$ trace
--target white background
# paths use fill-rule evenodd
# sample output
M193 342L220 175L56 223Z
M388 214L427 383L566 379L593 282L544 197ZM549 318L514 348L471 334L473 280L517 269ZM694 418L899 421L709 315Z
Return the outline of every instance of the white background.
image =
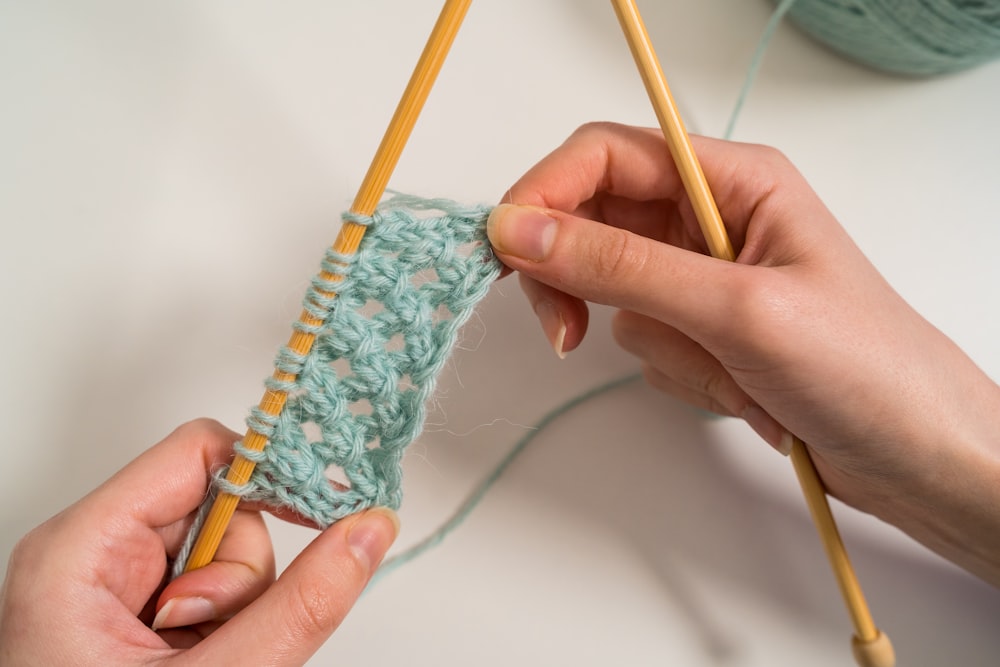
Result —
M22 534L87 491L184 420L211 415L240 431L325 247L332 241L439 9L437 0L315 2L65 2L0 0L0 356L0 423L0 558ZM545 432L461 529L436 550L389 576L366 595L314 664L541 665L848 665L850 627L788 465L736 421L710 419L636 384L583 406ZM1000 63L932 81L891 78L842 61L786 24L778 31L735 138L777 145L796 162L888 279L995 377L1000 373L1000 318L996 316ZM474 202L493 202L525 170L585 120L655 123L609 5L601 0L485 0L475 3L390 185L402 191ZM607 311L597 310L589 340L565 361L555 360L514 281L504 281L481 308L442 379L426 435L409 450L400 548L430 532L532 423L572 395L636 367L609 339ZM1000 593L952 567L881 523L834 505L875 619L894 639L902 665L993 665L1000 651ZM690 129L720 135L771 5L761 0L646 1L641 7ZM285 564L309 538L309 531L272 523L280 561Z

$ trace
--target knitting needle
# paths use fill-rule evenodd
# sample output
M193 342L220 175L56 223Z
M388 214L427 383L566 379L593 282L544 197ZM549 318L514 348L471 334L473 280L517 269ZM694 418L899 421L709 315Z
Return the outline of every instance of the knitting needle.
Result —
M351 211L362 216L372 215L383 195L388 182L470 5L472 0L446 0L443 7L351 207ZM184 571L200 568L211 562L239 502L239 496L223 492L215 500L193 547ZM367 227L347 220L342 226L333 247L338 254L348 255L356 253ZM225 479L236 485L247 484L256 464L237 454ZM259 404L259 409L272 416L280 413L287 399L286 391L267 389ZM294 330L287 346L300 355L308 354L315 340L315 334ZM252 451L261 451L267 445L266 437L249 427L243 440L243 446ZM304 310L298 320L310 329L323 323ZM280 384L294 381L295 375L275 369L273 376ZM325 281L336 281L340 278L323 270L319 277Z
M650 98L674 161L677 167L711 254L717 258L734 261L735 255L713 197L694 151L634 0L611 0ZM890 667L896 663L889 638L875 626L831 513L824 489L805 445L798 438L793 438L792 461L805 497L855 628L852 646L855 659L861 667Z
M855 633L852 639L852 649L856 662L861 667L892 667L895 663L894 649L887 635L875 625L841 539L827 500L824 488L805 445L799 438L793 436L791 459L812 517L821 537L822 543L835 574L843 597L855 628Z

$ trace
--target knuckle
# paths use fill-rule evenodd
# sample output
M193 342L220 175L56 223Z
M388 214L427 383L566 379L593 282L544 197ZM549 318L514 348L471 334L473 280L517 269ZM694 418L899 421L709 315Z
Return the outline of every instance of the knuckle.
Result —
M702 409L720 416L728 417L732 417L736 416L735 412L725 404L713 396L709 395L704 406L702 406Z
M633 234L617 228L609 227L595 256L593 269L600 279L629 282L630 276L642 273L649 259L647 246L639 241Z
M220 451L229 452L233 442L239 439L241 436L214 419L202 417L184 423L177 427L174 431L166 440L183 443L191 452L212 452L213 461Z
M303 637L314 636L325 636L331 634L339 625L344 615L344 611L338 602L341 597L331 594L332 585L325 577L311 578L300 579L295 588L292 616L295 624Z
M753 152L753 160L758 166L758 172L763 180L767 181L771 190L792 179L801 179L801 175L791 159L781 150L772 146L764 145L755 145L750 148Z
M213 419L205 417L201 417L189 421L179 426L177 430L177 433L186 437L195 437L209 435L217 433L225 429L221 423Z
M33 554L34 550L33 544L34 530L18 540L11 551L8 560L8 570L12 573L18 572L24 568L28 564L35 562Z
M761 161L774 166L790 164L789 158L779 149L773 146L767 145L757 145L756 150L760 153L759 158Z
M35 579L35 573L45 570L48 563L50 554L55 552L52 537L58 534L58 530L53 531L53 524L57 524L61 521L62 513L36 527L17 541L10 553L8 559L8 573L25 580Z
M696 388L705 398L708 409L717 414L731 416L733 412L726 400L731 379L720 370L713 372L707 372L699 376L698 386Z
M593 140L596 138L605 137L617 131L621 126L615 123L607 121L590 121L581 125L572 133L571 138L587 141Z
M624 347L631 339L633 335L634 323L633 325L634 316L631 311L619 310L612 316L611 327L612 337L617 344Z
M780 171L790 168L794 168L793 163L784 152L774 146L762 144L746 144L746 150L752 153L753 161L767 172Z
M637 355L642 351L642 340L643 324L647 318L632 311L620 310L614 314L611 324L611 331L614 341L627 352Z

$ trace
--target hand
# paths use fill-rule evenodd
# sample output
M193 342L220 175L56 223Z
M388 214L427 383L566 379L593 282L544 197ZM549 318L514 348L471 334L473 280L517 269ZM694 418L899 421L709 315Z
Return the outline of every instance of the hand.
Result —
M215 422L203 420L184 425L89 495L31 532L12 552L0 602L0 665L171 664L184 659L203 664L300 665L307 660L338 626L363 589L397 533L396 515L387 510L372 510L344 520L318 535L275 582L275 564L266 528L259 512L237 510L213 563L164 585L168 556L175 554L207 489L208 472L229 461L232 443L240 437Z
M693 137L693 143L739 257L732 263L711 258L660 132L601 123L585 126L520 179L505 196L489 220L489 237L504 264L520 273L522 285L557 353L577 347L587 328L587 300L619 307L613 329L618 344L641 359L649 383L696 406L742 418L767 441L787 454L791 432L806 441L828 491L850 504L898 525L924 543L997 584L1000 577L1000 390L960 349L913 310L876 271L793 166L774 149Z

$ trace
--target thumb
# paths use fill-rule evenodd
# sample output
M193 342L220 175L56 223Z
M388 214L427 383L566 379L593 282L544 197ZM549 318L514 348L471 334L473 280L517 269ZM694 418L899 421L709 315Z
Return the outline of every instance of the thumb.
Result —
M638 235L626 230L557 211L533 207L506 204L495 207L486 225L489 238L500 259L511 268L538 281L578 298L640 313L668 323L682 330L705 329L715 323L721 326L720 315L729 311L735 272L745 268Z
M362 592L398 533L398 519L390 509L376 508L340 521L319 535L299 554L267 592L221 627L187 654L201 664L241 664L302 665L314 654L337 628Z

